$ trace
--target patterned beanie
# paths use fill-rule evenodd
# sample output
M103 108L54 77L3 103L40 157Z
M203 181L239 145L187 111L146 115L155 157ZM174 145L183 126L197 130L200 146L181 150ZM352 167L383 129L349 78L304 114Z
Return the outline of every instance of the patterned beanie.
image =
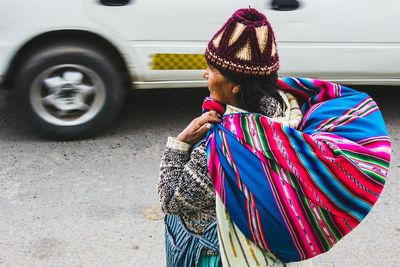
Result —
M208 44L205 52L205 56L208 63L218 69L234 73L256 76L266 76L278 70L279 68L279 60L275 38L272 28L265 15L252 8L238 9L214 36Z

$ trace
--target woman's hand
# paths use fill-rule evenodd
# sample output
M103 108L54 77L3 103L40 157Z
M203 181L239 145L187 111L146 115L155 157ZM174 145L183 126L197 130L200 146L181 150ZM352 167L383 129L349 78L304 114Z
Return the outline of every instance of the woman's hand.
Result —
M212 123L217 123L221 122L220 116L217 112L213 111L209 111L202 114L201 116L194 119L177 137L176 140L187 143L192 145L199 141L202 137L204 135L205 135L210 128Z

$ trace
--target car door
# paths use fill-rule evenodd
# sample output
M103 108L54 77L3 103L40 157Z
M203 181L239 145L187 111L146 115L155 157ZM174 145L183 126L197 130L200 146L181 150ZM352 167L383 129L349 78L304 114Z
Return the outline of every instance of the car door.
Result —
M129 48L137 76L140 81L193 80L202 80L202 70L205 66L203 54L207 43L216 31L235 10L243 6L243 0L205 0L201 1L179 0L160 1L156 0L93 0L90 8L91 16L101 24L118 34L126 41Z
M296 0L274 0L274 10L271 1L255 1L255 7L263 12L269 17L277 38L281 62L281 75L294 75L345 81L400 78L400 28L396 25L400 25L400 2L396 0L387 0L383 2L368 0L354 0L350 1L344 0L300 0L298 8L294 7L289 11L283 11L286 3L292 3Z

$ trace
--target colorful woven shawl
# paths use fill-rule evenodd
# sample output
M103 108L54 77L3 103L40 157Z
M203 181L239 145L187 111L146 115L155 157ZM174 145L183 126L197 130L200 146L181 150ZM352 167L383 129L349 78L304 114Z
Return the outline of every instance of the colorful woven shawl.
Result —
M310 258L327 251L359 224L362 219L367 215L378 198L383 188L388 170L390 158L390 142L382 116L376 104L367 94L339 85L323 81L298 78L283 78L278 81L278 88L294 95L303 103L301 107L304 117L298 130L259 114L251 113L238 113L223 116L222 122L213 126L208 134L207 153L208 167L217 191L231 218L244 235L260 247L270 251L284 262L298 261ZM202 110L215 110L222 114L225 108L220 104L206 98Z

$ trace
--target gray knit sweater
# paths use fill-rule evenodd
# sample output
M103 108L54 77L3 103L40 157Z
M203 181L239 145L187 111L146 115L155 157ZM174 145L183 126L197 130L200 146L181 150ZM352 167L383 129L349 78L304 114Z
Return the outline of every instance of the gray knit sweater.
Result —
M160 176L158 183L158 190L162 210L167 214L175 214L180 215L188 229L197 234L202 234L212 220L215 216L215 189L208 172L205 147L205 142L203 142L189 153L190 146L186 146L181 142L169 137L166 148L162 156Z

